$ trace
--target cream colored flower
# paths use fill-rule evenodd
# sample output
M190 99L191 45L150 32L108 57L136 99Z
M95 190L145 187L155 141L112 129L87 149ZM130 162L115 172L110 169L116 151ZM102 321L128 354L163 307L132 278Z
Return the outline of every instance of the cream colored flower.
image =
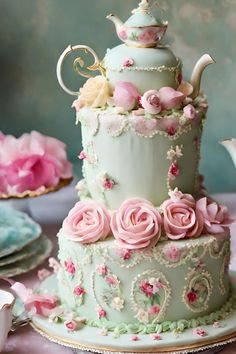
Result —
M100 75L93 78L89 78L84 85L80 90L79 100L83 106L93 107L91 108L103 107L106 103L110 95L109 84L105 77Z
M121 311L124 307L124 300L119 297L116 297L112 299L112 303L111 304L112 308L114 308L116 310Z
M144 309L139 309L137 315L135 316L140 322L147 323L149 319L148 316L148 311L142 310Z

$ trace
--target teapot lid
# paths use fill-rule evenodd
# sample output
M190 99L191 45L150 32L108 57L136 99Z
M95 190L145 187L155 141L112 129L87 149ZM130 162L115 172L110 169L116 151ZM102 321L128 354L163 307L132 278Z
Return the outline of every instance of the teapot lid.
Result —
M165 26L169 23L167 21L163 21L155 17L152 11L152 5L153 5L151 0L141 0L137 8L133 9L131 17L125 22L125 26L130 27L137 27L158 26Z

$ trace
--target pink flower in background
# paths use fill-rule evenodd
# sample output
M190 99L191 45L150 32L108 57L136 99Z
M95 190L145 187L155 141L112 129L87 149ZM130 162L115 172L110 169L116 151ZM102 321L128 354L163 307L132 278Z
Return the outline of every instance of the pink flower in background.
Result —
M125 67L130 67L134 65L134 60L132 58L128 58L124 60L123 65Z
M171 199L164 201L161 207L163 211L163 224L167 237L173 240L176 240L187 237L195 237L199 236L202 232L203 228L203 219L201 215L195 210L196 205L195 201L192 196L188 194L184 194L182 198L178 201L174 201Z
M68 331L75 331L77 328L77 322L73 320L68 320L64 322L64 324Z
M101 308L98 309L98 314L99 318L106 317L107 315L105 310Z
M95 242L99 240L103 240L107 237L110 232L110 217L108 212L104 205L93 201L81 201L76 203L74 207L70 211L68 215L63 222L62 229L65 237L76 242L79 242L83 244Z
M86 293L84 289L84 288L79 285L77 285L74 289L73 293L78 296L81 296L85 294Z
M66 260L64 263L65 268L68 273L72 275L74 275L76 270L74 263L70 260Z
M144 199L134 198L133 199L129 199L123 202L119 209L113 213L111 220L111 228L114 235L118 243L121 248L131 249L142 249L150 246L154 246L158 241L160 236L161 230L161 217L157 209L148 201Z
M184 107L183 112L184 110L184 116L187 118L191 120L193 120L197 117L197 113L195 107L193 105L189 104L188 105Z
M51 274L49 270L48 272L48 270L44 268L45 269L42 269L38 270L37 275L39 280L43 280L49 276Z
M137 90L133 84L129 82L128 82L121 81L116 83L115 88L113 93L113 97L115 105L115 106L124 108L125 110L129 111L133 109L137 103L137 101L139 94Z
M168 110L172 109L177 108L181 105L185 98L185 95L182 93L170 87L162 87L159 91L159 95L161 102L162 107L164 110Z
M152 315L156 314L160 314L159 313L161 309L159 305L154 305L150 307L148 311L148 313Z
M99 264L96 268L96 271L98 274L103 276L106 275L108 270L107 271L107 266L103 264L102 264L100 266Z
M202 216L204 225L204 232L209 233L215 235L222 235L228 234L230 225L236 221L230 217L228 210L226 206L217 204L216 202L205 197L200 199L196 202L196 209L201 216Z
M196 292L192 291L191 291L187 293L188 302L190 303L194 303L197 299L197 295Z
M118 36L122 39L124 40L127 39L127 33L125 28L121 28L118 33Z
M168 177L173 180L180 174L180 170L176 161L172 163L168 171Z
M146 92L145 92L143 96L141 98L141 104L145 111L151 114L158 114L162 109L160 97L159 92L155 90L150 90Z

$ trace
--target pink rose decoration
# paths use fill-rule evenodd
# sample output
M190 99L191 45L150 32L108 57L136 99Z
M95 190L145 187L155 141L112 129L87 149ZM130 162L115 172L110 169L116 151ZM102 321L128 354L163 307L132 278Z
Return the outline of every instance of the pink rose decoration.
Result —
M127 111L129 111L133 109L137 103L138 98L139 94L138 92L132 83L128 82L121 81L116 83L113 95L115 106L121 107L125 109Z
M160 236L161 228L161 217L158 211L151 203L144 199L133 198L125 201L118 210L114 212L111 221L111 228L114 235L120 247L130 249L142 249L146 247L155 245L158 241Z
M185 99L185 95L181 92L177 91L174 89L170 87L162 87L159 91L159 95L161 102L162 107L164 110L168 110L179 107L184 100Z
M155 90L150 90L146 92L145 92L143 96L141 98L141 104L145 111L151 114L158 114L162 109L160 97L159 92Z
M122 39L124 40L127 39L127 33L125 28L121 28L118 33L118 36Z
M68 320L64 322L64 324L68 331L75 331L77 328L77 322L73 320Z
M103 264L99 265L96 267L96 272L100 275L104 276L106 275L108 270L107 271L107 266Z
M159 305L154 305L150 307L148 311L148 313L152 315L157 314L159 314L161 309Z
M134 60L132 58L128 58L124 60L123 65L125 67L130 67L134 65Z
M162 205L163 213L163 224L167 237L173 240L176 240L187 237L195 237L200 236L203 228L203 220L201 215L195 211L195 202L192 196L188 194L186 194L178 201L170 199L166 200Z
M65 268L68 273L72 275L74 275L76 270L74 263L70 260L66 260L64 263Z
M73 291L76 296L81 296L85 294L86 293L84 289L84 288L79 285L77 285L74 289L74 291Z
M178 175L179 177L180 171L180 167L179 169L178 165L176 161L172 163L168 171L168 177L172 180L174 180Z
M95 242L99 240L103 240L107 237L110 232L110 218L109 214L107 210L102 204L96 202L90 201L86 202L80 201L71 209L68 215L65 219L63 223L62 228L65 237L73 241L82 243L83 244L91 243Z
M227 207L222 205L217 204L216 202L205 197L200 199L196 202L196 208L198 212L202 215L204 226L204 231L205 233L209 233L215 235L223 235L221 236L228 234L229 230L229 226L234 222L236 221L231 218L230 218Z
M197 113L195 107L193 105L189 104L188 105L184 107L183 112L184 110L184 116L187 118L191 120L193 120L197 117Z
M54 296L49 295L45 294L30 294L24 303L25 307L27 311L34 309L37 315L39 315L43 317L48 317L51 313L54 308L58 306L58 300L59 299Z
M98 314L99 318L106 317L106 315L107 315L105 310L101 308L98 309Z

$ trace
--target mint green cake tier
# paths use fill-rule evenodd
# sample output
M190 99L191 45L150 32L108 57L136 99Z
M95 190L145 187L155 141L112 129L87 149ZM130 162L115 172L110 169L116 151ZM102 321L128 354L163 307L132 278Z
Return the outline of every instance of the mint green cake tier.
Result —
M66 239L61 230L59 235L59 258L62 266L58 274L59 295L63 305L80 316L85 316L89 326L105 327L110 330L122 333L129 332L144 333L159 332L173 330L177 327L184 329L212 323L223 318L231 309L231 305L228 272L230 249L230 241L229 236L222 238L210 236L205 236L195 239L159 242L156 247L141 252L120 250L112 238L89 245L83 245ZM66 267L68 262L74 266L74 274L69 273ZM75 293L79 286L80 292ZM223 307L227 305L227 309Z
M176 58L170 49L166 47L148 48L136 48L127 46L123 44L109 50L108 49L102 64L106 71L106 76L112 86L114 86L117 81L124 81L133 83L138 90L140 94L152 89L160 89L161 87L168 86L172 87L176 89L179 84L178 77L181 71L182 64L180 59ZM126 59L132 59L134 63L131 67L124 67L123 64Z
M196 194L198 190L198 169L200 154L200 143L202 131L202 124L206 112L199 110L199 118L183 125L179 124L177 131L174 135L169 135L159 126L173 119L173 115L163 119L147 119L135 116L132 112L124 115L115 114L113 108L104 110L83 108L77 115L77 121L82 122L82 142L86 157L83 161L83 169L84 181L86 185L84 195L80 195L82 200L85 196L104 203L111 210L118 208L124 200L135 197L145 198L157 206L168 198L168 191L176 187L184 193ZM173 162L178 164L178 175L170 177L168 173ZM181 148L181 156L168 158L168 154L171 150ZM109 189L104 188L103 181L107 178L113 181L113 186ZM181 110L174 113L181 120Z

